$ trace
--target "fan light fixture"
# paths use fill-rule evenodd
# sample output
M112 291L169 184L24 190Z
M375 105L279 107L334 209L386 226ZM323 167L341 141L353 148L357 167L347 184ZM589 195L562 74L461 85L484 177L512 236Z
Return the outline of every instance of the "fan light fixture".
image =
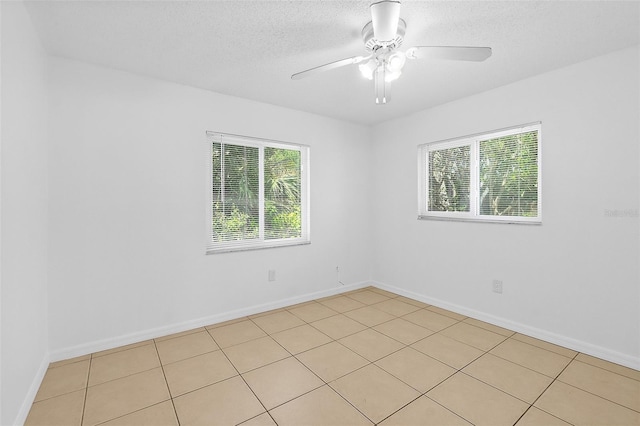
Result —
M377 69L378 65L377 61L375 59L371 59L367 62L359 65L359 69L363 77L369 80L373 80L373 76L376 69Z
M384 104L388 102L388 91L385 84L397 80L400 76L406 60L404 53L396 50L402 44L406 30L406 22L399 17L400 2L393 0L382 0L371 4L370 9L373 19L362 29L362 35L366 50L371 51L371 57L366 64L359 65L363 77L374 81L375 104Z
M374 82L375 104L385 104L389 101L387 84L399 78L407 58L412 60L422 58L461 61L482 62L491 56L492 52L491 47L449 46L415 46L408 49L404 53L398 50L403 42L406 31L406 22L400 18L400 0L374 0L370 7L371 20L362 28L362 37L368 56L356 56L328 63L293 74L290 78L297 80L326 71L354 64L359 65L359 69L363 77Z
M401 74L406 60L405 55L401 52L394 52L394 54L381 56L371 59L365 63L359 65L359 69L363 77L369 80L373 80L375 72L379 67L385 67L385 81L390 82L396 80Z
M405 54L399 51L391 51L387 48L380 48L373 54L376 55L364 63L359 64L359 69L363 77L369 80L375 80L374 87L376 104L385 104L388 100L386 83L389 83L398 79L402 73L406 60Z
M392 54L388 57L387 64L387 69L392 72L400 72L402 69L406 61L405 55L402 52L398 51Z

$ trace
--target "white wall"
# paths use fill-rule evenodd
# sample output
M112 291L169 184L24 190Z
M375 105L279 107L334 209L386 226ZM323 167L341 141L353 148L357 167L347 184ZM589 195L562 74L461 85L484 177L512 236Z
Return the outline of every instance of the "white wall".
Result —
M47 306L47 128L46 59L22 2L0 2L2 24L1 67L2 88L1 137L1 224L1 325L2 352L0 369L2 378L0 391L1 411L0 424L7 425L22 422L48 363Z
M350 284L369 281L371 250L369 211L370 129L322 117L61 59L50 59L51 116L49 192L50 236L49 302L50 348L54 359L156 334L169 328L185 327L254 307L338 288L335 266L341 266L341 281ZM225 132L305 144L311 146L311 245L206 256L207 147L206 130ZM267 282L268 269L276 269L277 282Z
M639 177L639 56L637 47L617 52L376 126L374 130L374 169L386 171L374 176L374 186L379 202L374 209L375 252L372 277L382 284L395 287L456 310L481 316L488 320L537 335L600 356L640 368L639 241L638 237ZM417 221L417 148L419 144L527 123L542 120L543 225L538 226L430 221ZM607 217L604 211L633 209L636 217ZM492 279L504 280L504 293L500 295L491 292Z
M2 424L10 424L27 412L50 352L61 358L217 318L338 289L335 266L341 266L340 281L349 284L374 280L403 292L626 364L640 368L639 218L605 216L605 210L638 209L639 71L638 50L628 49L426 111L370 129L330 119L61 59L45 58L21 3L0 2L2 23L1 281L2 287ZM204 256L206 232L206 129L311 145L311 177L312 245ZM543 124L543 226L521 226L416 220L417 144L540 120ZM505 281L504 295L489 291L494 277ZM267 269L277 269L277 282L267 283Z

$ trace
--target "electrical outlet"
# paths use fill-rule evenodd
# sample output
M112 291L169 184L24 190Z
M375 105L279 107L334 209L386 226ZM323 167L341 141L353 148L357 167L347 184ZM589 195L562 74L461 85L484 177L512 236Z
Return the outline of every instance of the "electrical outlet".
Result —
M276 271L274 270L269 270L268 273L268 281L271 282L275 281L276 279Z
M494 279L493 281L492 288L494 293L502 294L503 292L503 282L500 280Z

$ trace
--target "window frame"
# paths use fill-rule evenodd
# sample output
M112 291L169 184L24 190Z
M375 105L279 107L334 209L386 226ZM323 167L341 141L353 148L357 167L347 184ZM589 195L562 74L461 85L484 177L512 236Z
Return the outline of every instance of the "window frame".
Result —
M210 131L206 131L207 141L207 204L206 215L207 233L206 254L212 254L241 251L310 244L310 199L309 195L310 183L310 151L309 146L305 145L240 135ZM218 143L259 148L259 187L258 191L259 217L259 238L248 240L227 241L222 243L214 242L213 228L212 224L213 214L213 164L212 159L214 143ZM265 239L264 234L265 230L264 151L267 147L274 148L300 151L300 167L301 171L300 196L301 236L294 238Z
M542 169L541 165L542 151L542 135L541 122L535 122L507 128L444 140L436 141L418 145L418 220L439 220L519 224L542 225ZM537 150L537 217L481 215L479 191L480 179L479 173L480 143L483 141L526 132L538 131ZM470 146L470 212L454 212L428 211L429 193L429 152L453 148L462 146Z

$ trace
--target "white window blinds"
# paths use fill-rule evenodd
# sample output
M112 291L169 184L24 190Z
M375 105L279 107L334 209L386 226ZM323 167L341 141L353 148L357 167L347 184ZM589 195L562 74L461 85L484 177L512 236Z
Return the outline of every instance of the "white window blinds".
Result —
M208 218L209 238L207 252L211 253L309 243L308 172L308 147L234 135L207 132L210 148L210 183L211 194Z
M538 130L532 130L479 141L479 215L498 217L502 216L525 217L538 218L539 193L538 172L538 152L539 134Z
M541 171L540 167L541 137L541 123L527 125L445 141L419 145L419 219L429 218L528 223L541 223Z

